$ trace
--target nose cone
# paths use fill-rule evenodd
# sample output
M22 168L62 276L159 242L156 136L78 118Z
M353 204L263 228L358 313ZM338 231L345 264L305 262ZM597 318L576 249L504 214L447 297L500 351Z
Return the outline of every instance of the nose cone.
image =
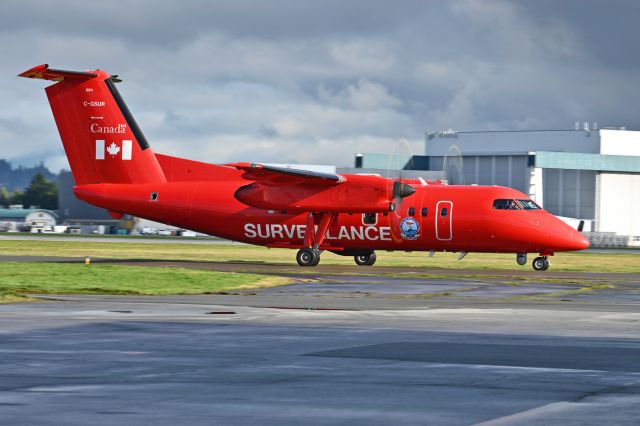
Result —
M580 232L556 218L555 218L555 226L551 226L553 236L552 240L556 250L559 251L577 251L587 249L590 244L588 239Z
M572 246L571 250L583 250L589 248L590 244L589 240L583 235L580 232L571 230L573 231L572 240Z

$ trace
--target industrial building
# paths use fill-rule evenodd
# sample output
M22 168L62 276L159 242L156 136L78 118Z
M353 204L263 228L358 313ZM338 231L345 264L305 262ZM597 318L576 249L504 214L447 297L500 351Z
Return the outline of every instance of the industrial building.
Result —
M414 170L413 174L427 178L439 177L451 184L501 185L514 188L528 195L546 210L558 216L585 222L585 230L603 235L628 237L630 241L640 241L640 144L640 132L623 129L593 128L585 125L582 129L567 130L511 131L463 131L447 130L426 133L424 155L406 157L406 168ZM371 171L384 168L389 162L389 155L373 154L358 154L355 167Z
M640 235L640 142L640 132L621 129L586 129L581 130L553 131L491 131L459 132L449 131L428 133L426 139L426 154L431 160L431 167L442 165L446 157L459 151L462 159L462 177L465 184L498 185L513 187L531 196L536 202L555 215L589 221L592 227L587 230L633 236Z

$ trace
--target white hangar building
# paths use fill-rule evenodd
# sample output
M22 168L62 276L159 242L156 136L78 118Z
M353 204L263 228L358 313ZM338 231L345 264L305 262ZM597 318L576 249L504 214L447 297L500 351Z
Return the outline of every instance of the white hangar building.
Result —
M640 131L628 131L624 129L590 129L586 125L584 130L498 131L457 131L451 130L426 133L426 156L429 162L429 170L445 170L449 183L509 186L527 194L547 210L558 216L585 220L585 231L612 233L640 238Z

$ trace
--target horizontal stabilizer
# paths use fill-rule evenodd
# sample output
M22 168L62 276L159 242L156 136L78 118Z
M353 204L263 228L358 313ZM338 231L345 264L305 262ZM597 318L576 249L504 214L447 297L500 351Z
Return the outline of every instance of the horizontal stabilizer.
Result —
M288 168L279 167L253 163L235 163L226 165L246 172L241 176L248 180L252 180L267 184L282 185L303 183L308 184L325 186L338 184L343 182L347 179L339 175L335 174Z
M73 71L50 69L48 64L43 64L32 68L18 75L18 76L28 78L33 78L56 81L62 81L66 79L85 80L96 77L98 74L87 71Z

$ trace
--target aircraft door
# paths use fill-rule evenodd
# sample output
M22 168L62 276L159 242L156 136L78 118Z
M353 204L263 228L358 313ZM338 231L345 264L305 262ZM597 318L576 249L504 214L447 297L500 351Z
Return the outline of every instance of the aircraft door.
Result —
M448 241L452 240L452 223L453 203L450 201L439 201L436 206L436 216L435 220L436 226L436 239L443 241Z

